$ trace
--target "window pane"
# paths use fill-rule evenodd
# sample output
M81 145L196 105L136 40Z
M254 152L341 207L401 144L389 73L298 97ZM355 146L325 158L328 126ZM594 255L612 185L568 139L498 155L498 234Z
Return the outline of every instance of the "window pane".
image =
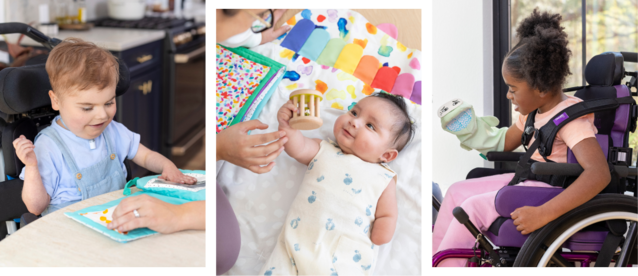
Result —
M538 8L540 12L560 13L563 19L561 24L568 36L568 46L572 53L569 63L569 67L572 74L567 77L565 87L572 87L582 85L582 76L583 72L582 57L582 31L581 0L543 0L539 1L521 0L511 0L510 12L511 16L510 24L511 28L510 34L511 36L510 42L511 47L515 46L519 41L516 35L516 30L520 23L531 14L534 9ZM514 107L512 107L512 122L515 123L518 118L518 112L514 111Z
M621 52L638 52L638 0L618 0L614 1L596 0L588 0L586 9L587 13L586 19L587 27L586 34L587 32L586 43L587 51L586 55L588 60L595 55L608 51ZM638 133L630 133L629 143L630 147L634 148L633 157L633 165L636 165L638 149ZM626 71L638 71L638 63L626 63L624 65ZM631 78L627 77L621 83L626 83Z
M595 55L609 51L622 52L636 52L638 48L638 38L637 34L638 18L638 0L618 0L614 1L596 0L588 0L586 9L587 13L586 20L587 32L586 43L587 51L586 55L588 60ZM634 63L626 63L625 68L629 71L636 71L638 68L638 64Z

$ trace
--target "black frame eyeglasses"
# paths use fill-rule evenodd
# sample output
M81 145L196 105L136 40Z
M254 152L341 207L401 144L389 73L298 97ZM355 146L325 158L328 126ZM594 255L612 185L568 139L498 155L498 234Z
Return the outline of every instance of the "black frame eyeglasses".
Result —
M273 27L274 25L274 14L272 9L268 9L262 13L262 16L257 15L247 10L243 10L247 13L256 19L252 24L251 27L251 31L254 33L260 33L269 29Z

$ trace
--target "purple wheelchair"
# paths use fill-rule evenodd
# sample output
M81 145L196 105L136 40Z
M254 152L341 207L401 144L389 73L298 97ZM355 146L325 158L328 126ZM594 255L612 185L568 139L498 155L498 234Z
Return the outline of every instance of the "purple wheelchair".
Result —
M491 152L487 154L488 161L506 161L517 162L514 179L499 191L495 200L496 211L502 216L493 222L487 232L481 232L475 227L461 207L456 207L453 212L454 217L469 230L476 239L475 248L450 249L437 252L433 257L433 268L446 258L466 258L470 267L507 266L522 267L549 266L572 267L590 267L594 262L596 267L625 267L638 264L638 246L636 240L638 216L637 169L632 164L632 149L629 145L629 133L635 131L638 118L638 107L633 97L636 95L638 72L625 72L624 62L638 62L638 53L608 52L593 57L586 65L585 78L590 85L565 89L565 92L576 91L575 96L584 99L581 103L568 107L538 130L533 127L534 111L528 118L522 139L523 145L527 145L532 136L535 140L524 153L502 152ZM611 182L598 196L528 235L521 235L509 216L515 209L525 206L540 206L560 193L582 173L583 169L577 162L572 152L568 151L568 163L536 162L529 158L536 149L545 159L551 152L555 136L559 129L572 120L590 113L595 113L595 124L598 130L597 139L607 158L612 178ZM513 185L527 179L539 180L562 188L519 187ZM468 178L498 174L512 171L478 168L468 173ZM620 84L627 75L631 78L626 84ZM555 118L565 115L569 117L564 120ZM437 207L439 201L433 201L433 207Z

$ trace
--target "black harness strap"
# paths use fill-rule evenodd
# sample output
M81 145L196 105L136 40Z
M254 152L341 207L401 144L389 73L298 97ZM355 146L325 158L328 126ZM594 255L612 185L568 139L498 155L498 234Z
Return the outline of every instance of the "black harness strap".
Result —
M551 155L553 144L557 133L563 126L572 121L588 114L617 108L622 104L635 104L635 100L630 96L627 97L586 101L580 102L569 107L560 112L552 118L550 120L547 124L540 128L540 137L543 141L539 147L539 154L545 157ZM566 116L569 118L560 119L561 116ZM557 125L556 123L558 119L559 123Z
M541 140L537 138L539 131L535 131L534 134L535 140L530 146L527 150L525 154L520 158L518 163L517 163L515 171L515 175L508 185L509 186L515 185L526 180L531 179L535 180L535 178L532 178L531 169L530 159L533 154L538 148Z
M553 181L551 176L537 176L531 172L531 164L536 161L530 159L537 149L539 153L547 162L555 162L546 158L551 154L555 138L559 130L568 123L587 114L618 108L619 104L636 104L632 96L618 98L594 100L581 102L568 107L550 119L544 126L539 129L535 129L534 124L537 110L530 113L527 118L521 141L526 151L517 164L515 175L507 186L515 185L521 182L529 179L542 181L552 185L563 186L564 178L559 181ZM526 145L531 141L531 137L534 137L534 141L527 149Z

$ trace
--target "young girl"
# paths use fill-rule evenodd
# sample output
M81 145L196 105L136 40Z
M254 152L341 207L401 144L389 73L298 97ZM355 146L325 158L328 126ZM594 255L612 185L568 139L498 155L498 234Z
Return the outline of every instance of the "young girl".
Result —
M509 89L507 96L515 106L515 110L521 113L517 122L507 130L504 143L504 151L512 151L521 145L521 137L528 113L537 110L534 127L538 129L547 123L549 119L567 107L582 101L575 97L566 95L561 91L566 77L570 73L568 63L571 52L567 47L567 36L560 24L562 17L558 14L540 13L535 9L532 14L522 22L517 31L520 41L507 55L502 67L503 78ZM611 179L605 156L595 138L597 130L594 124L594 115L590 114L571 121L560 130L554 143L552 153L547 159L565 164L567 148L571 149L584 171L564 192L539 207L526 206L517 209L510 215L518 229L524 236L542 227L548 223L591 199L607 185ZM471 248L476 240L465 227L453 218L452 209L458 206L463 207L473 224L482 231L486 231L499 215L496 211L494 200L499 189L507 185L515 174L510 173L462 181L454 184L450 187L441 206L433 235L433 253L452 248ZM438 266L464 266L467 260L457 259L447 259ZM524 186L551 187L551 185L537 181L527 180L516 185ZM535 161L546 162L536 151L532 157Z

